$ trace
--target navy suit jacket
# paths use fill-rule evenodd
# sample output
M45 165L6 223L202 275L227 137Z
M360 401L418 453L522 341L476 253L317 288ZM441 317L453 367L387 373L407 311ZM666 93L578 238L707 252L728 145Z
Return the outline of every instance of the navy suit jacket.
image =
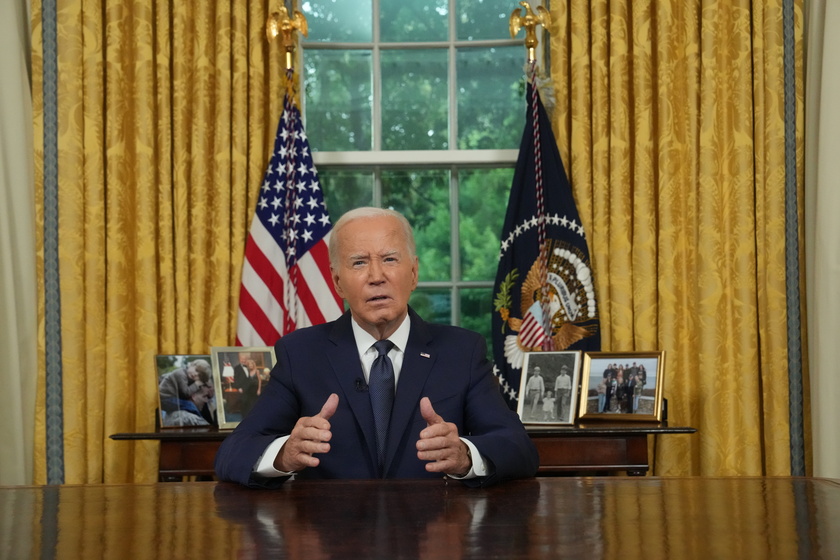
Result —
M298 330L280 339L275 346L276 361L270 380L252 410L224 441L216 455L215 470L220 479L254 487L272 487L281 484L286 478L267 478L252 473L267 445L278 437L289 434L300 416L316 416L331 393L339 395L338 409L330 420L332 436L329 453L318 455L321 464L303 470L295 476L300 479L379 479L372 409L352 329L350 312L335 321ZM463 481L470 486L486 486L510 479L534 476L540 463L537 451L517 415L504 401L486 355L486 343L481 335L461 328L427 323L409 308L411 327L394 401L385 462L384 478L440 478L442 474L426 472L425 463L417 458L416 443L426 424L420 413L419 400L428 396L436 412L446 421L456 424L460 436L470 440L488 462L489 476Z

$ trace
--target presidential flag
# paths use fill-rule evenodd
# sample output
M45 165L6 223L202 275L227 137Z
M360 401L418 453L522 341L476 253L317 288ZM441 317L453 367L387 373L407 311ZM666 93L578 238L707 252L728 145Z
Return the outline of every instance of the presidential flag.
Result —
M512 185L502 234L498 268L494 288L494 309L492 324L495 371L509 406L516 408L524 358L527 352L577 350L600 351L600 330L594 283L585 233L539 91L531 79L528 84L526 123Z
M287 92L284 101L284 109L277 128L273 152L263 180L256 209L247 238L242 275L237 330L237 346L271 346L282 336L299 328L336 319L343 311L343 302L334 289L329 267L328 246L331 224L299 111L292 93Z

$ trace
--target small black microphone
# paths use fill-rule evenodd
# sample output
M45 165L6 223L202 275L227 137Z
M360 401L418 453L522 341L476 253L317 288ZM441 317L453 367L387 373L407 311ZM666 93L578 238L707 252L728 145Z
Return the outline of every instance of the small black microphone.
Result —
M357 378L355 381L355 390L358 392L367 392L369 389L369 387L365 382L363 378Z

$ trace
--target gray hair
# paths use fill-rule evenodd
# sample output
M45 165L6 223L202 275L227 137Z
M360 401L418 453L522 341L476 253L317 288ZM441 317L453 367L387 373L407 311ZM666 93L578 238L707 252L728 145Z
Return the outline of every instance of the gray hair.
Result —
M409 253L408 257L412 259L416 257L416 245L412 228L407 219L400 213L394 210L386 208L370 207L360 207L348 211L340 217L333 227L330 236L328 248L329 254L330 264L332 268L337 268L339 257L339 238L340 230L346 225L354 220L384 217L391 217L397 220L402 228Z
M199 375L199 379L204 382L207 382L211 378L212 372L211 366L206 360L202 359L196 359L189 364L189 367L193 368Z

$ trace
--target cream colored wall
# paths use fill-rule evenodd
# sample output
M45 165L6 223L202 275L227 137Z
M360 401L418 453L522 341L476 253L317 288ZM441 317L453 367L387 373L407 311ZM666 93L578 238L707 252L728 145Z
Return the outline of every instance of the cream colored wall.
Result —
M32 481L33 457L34 411L37 365L36 356L35 226L34 211L32 117L29 81L28 54L30 50L28 0L0 0L2 17L0 21L0 74L2 81L0 88L0 356L2 360L0 370L0 484L26 484Z
M812 406L814 476L840 478L840 349L840 101L840 35L824 31L840 29L840 3L830 0L807 1L808 43L806 74L806 197L808 320Z

